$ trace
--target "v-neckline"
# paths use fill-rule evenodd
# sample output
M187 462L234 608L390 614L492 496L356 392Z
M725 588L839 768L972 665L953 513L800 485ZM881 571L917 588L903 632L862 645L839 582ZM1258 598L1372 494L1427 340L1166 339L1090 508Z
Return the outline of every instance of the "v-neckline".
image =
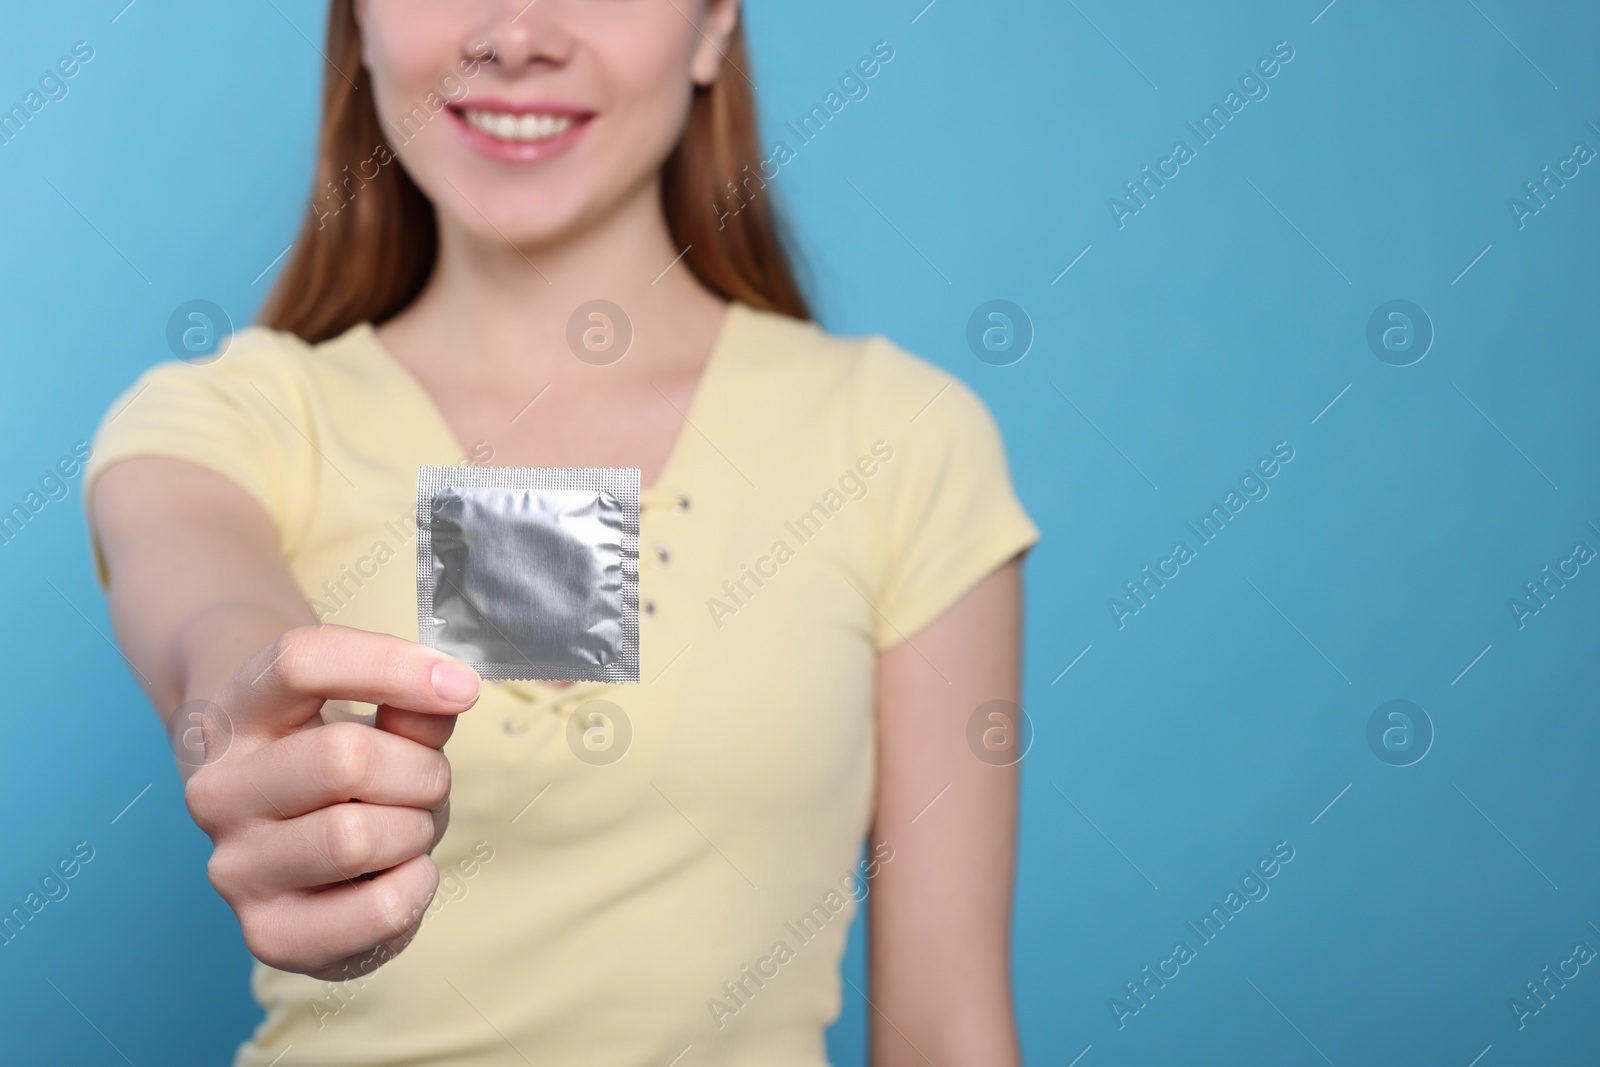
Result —
M654 482L641 488L641 495L647 495L672 484L682 460L686 439L704 419L700 417L709 403L721 367L727 360L736 318L744 313L744 306L736 301L729 301L706 360L702 367L687 409L678 413L683 424L679 429ZM432 422L434 435L449 444L460 456L467 457L473 453L457 436L438 403L420 378L384 345L371 323L362 323L357 329L363 342L389 376L400 382L402 387L414 395L418 408L426 412L427 421Z
M683 423L652 486L640 489L643 496L677 484L686 440L704 420L703 410L715 401L717 381L727 359L738 318L745 313L744 305L730 300L697 382L687 410L679 413ZM378 337L371 322L356 327L360 339L386 374L413 396L416 406L433 425L433 435L463 457L470 456L471 450L464 447L437 402L418 376L389 350ZM538 680L507 680L498 683L528 700L552 706L579 698L588 699L612 684L598 681L575 682L560 687Z

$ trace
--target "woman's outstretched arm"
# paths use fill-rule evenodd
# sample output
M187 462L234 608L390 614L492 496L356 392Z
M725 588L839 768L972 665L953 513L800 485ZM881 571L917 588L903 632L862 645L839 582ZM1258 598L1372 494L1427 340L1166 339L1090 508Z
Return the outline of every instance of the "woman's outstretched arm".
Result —
M1009 938L1017 814L1018 768L982 761L968 744L968 721L981 704L1018 700L1021 623L1020 560L1013 560L989 575L928 626L880 655L878 685L878 792L873 844L885 842L894 849L892 861L882 864L870 891L871 1061L874 1067L911 1067L915 1065L1006 1067L1020 1062L1014 1027L1009 975ZM999 719L985 728L1005 729Z
M376 968L410 941L438 884L438 871L426 856L446 827L450 772L441 750L455 719L476 700L480 681L471 669L415 642L343 627L319 626L281 557L273 522L254 497L218 473L182 460L141 456L117 462L99 474L92 488L92 516L108 569L112 618L124 653L177 744L190 814L214 842L209 878L238 916L246 943L255 957L273 966L326 978L351 978ZM335 698L379 704L378 729L350 722L321 723L322 704ZM190 711L204 711L205 747L196 744Z

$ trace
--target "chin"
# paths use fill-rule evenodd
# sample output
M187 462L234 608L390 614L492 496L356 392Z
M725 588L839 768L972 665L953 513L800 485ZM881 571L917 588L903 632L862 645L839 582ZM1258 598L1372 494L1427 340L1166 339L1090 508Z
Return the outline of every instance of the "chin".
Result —
M459 229L486 243L509 243L520 248L554 245L587 229L594 220L606 217L608 211L605 205L569 194L536 192L527 188L508 190L500 182L492 186L479 186L476 191L457 180L458 195L450 195L446 203L453 204L454 222Z

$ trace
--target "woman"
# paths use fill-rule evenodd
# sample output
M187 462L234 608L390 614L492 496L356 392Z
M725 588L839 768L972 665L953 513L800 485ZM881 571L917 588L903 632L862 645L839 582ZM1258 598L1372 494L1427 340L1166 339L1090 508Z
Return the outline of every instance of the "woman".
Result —
M102 424L90 479L91 521L122 647L175 738L192 816L214 842L210 879L239 917L266 1017L237 1064L819 1064L843 991L837 969L856 901L869 900L874 1063L1016 1063L1006 959L1017 773L968 745L976 708L1018 695L1019 557L1037 534L1011 493L996 429L970 391L884 341L832 339L813 327L774 230L770 190L749 185L736 214L726 194L761 157L736 0L333 0L316 200L262 319L212 363L160 365L135 383ZM642 686L490 682L416 641L414 489L418 465L489 462L514 466L639 466L644 492Z

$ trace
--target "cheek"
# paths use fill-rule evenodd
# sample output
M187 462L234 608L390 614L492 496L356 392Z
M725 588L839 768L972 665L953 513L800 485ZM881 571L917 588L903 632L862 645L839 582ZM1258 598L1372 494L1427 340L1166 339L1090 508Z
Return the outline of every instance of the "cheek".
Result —
M457 21L443 17L449 12L412 4L370 4L364 31L363 62L371 76L377 110L384 121L393 122L423 104L428 94L439 90L441 78L451 72L462 51L459 45L466 31Z
M615 35L595 50L596 57L605 65L602 80L605 87L606 107L618 134L616 147L636 157L664 157L677 143L687 117L693 94L690 66L694 49L689 25L674 15L676 25L654 22Z

